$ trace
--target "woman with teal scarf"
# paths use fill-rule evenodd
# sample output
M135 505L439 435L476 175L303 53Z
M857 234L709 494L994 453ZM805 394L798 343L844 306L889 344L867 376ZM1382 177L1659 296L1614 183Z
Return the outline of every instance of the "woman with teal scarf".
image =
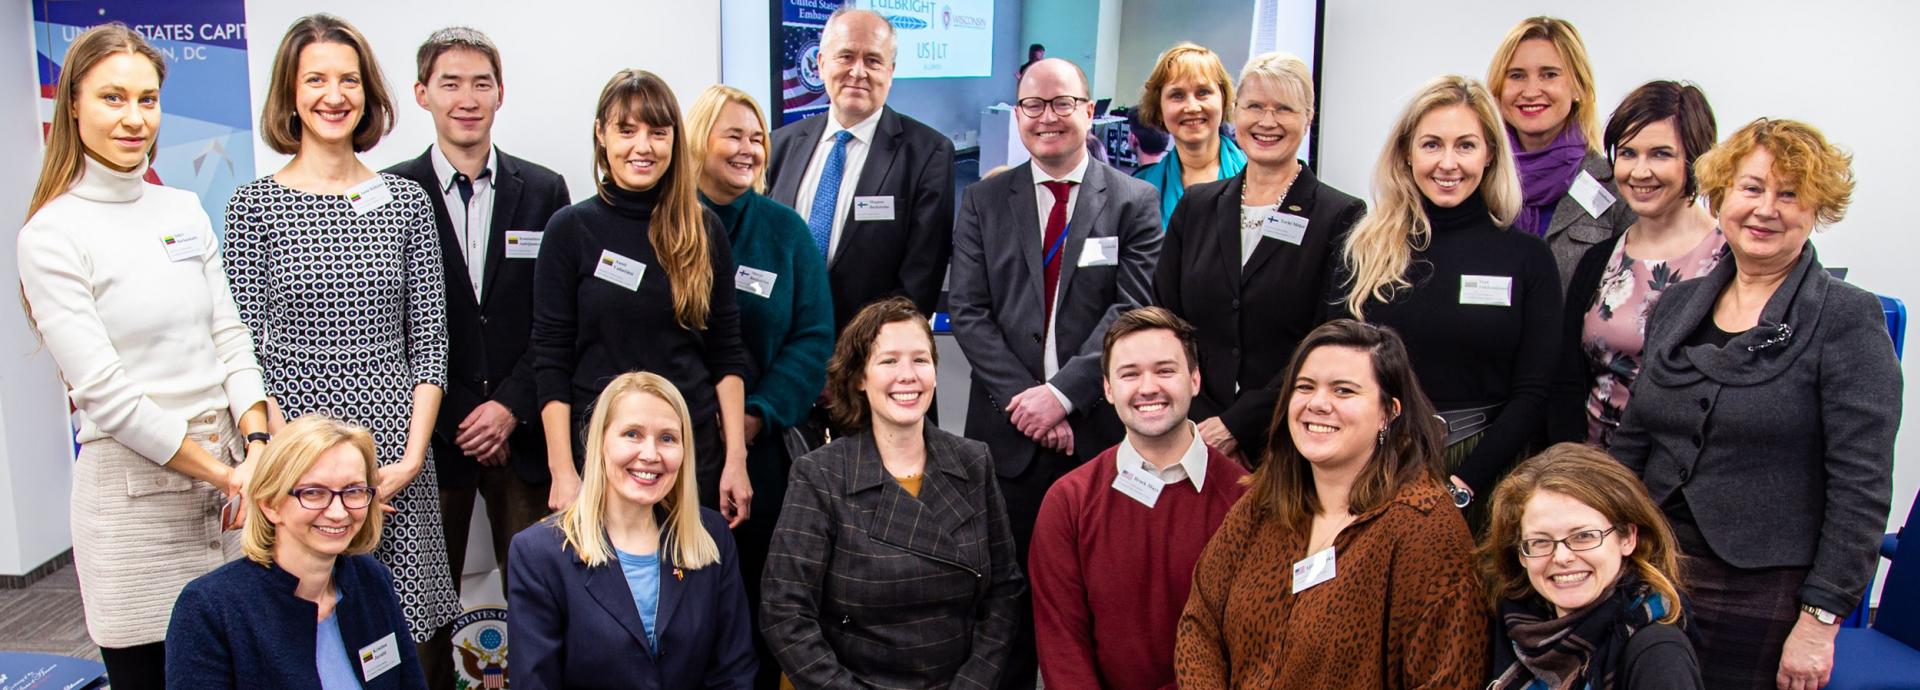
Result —
M719 218L731 242L735 269L733 276L715 276L715 280L732 280L738 293L742 337L754 369L747 386L746 433L749 445L748 469L756 502L751 518L734 531L752 610L759 611L759 577L784 495L791 460L782 441L782 432L804 421L825 387L826 361L833 347L832 305L825 265L803 220L795 211L762 195L768 153L766 116L746 92L717 84L704 91L692 105L688 121L691 156L700 166L701 201ZM757 634L753 637L763 676L777 675L779 668Z
M1142 122L1155 123L1173 136L1175 146L1163 160L1135 171L1134 177L1148 182L1160 190L1163 228L1188 186L1235 177L1246 167L1246 156L1233 140L1220 132L1221 123L1231 115L1234 93L1230 75L1214 52L1197 44L1182 42L1161 53L1144 86L1138 107Z

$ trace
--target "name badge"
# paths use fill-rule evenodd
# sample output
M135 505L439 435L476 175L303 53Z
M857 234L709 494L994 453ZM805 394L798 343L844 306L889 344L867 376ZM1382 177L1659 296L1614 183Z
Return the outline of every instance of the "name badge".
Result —
M362 215L377 209L391 201L393 197L382 176L377 175L368 181L347 189L345 193L353 213Z
M1300 216L1283 213L1275 212L1268 215L1263 222L1261 230L1263 237L1274 239L1296 245L1301 245L1308 225L1308 219Z
M777 274L770 272L742 265L737 270L734 279L736 289L765 298L770 298L772 289L778 278Z
M202 231L195 229L162 234L161 240L169 260L174 262L203 259L207 250L207 237Z
M1494 276L1462 275L1459 302L1464 305L1511 306L1511 294L1512 276Z
M1330 546L1325 549L1295 563L1292 568L1292 593L1296 594L1304 590L1333 579L1336 575L1335 548Z
M1113 237L1088 238L1082 246L1081 254L1077 263L1077 267L1110 266L1116 266L1118 262L1118 237Z
M537 259L544 233L539 231L520 231L508 230L506 234L505 259Z
M636 291L647 267L642 263L604 249L596 265L594 276L629 290Z
M866 197L855 197L853 203L854 221L890 221L895 220L894 198L890 196L868 196Z
M378 641L359 650L358 657L362 667L364 681L369 681L398 666L400 661L395 633L390 633Z
M1590 217L1597 218L1609 209L1617 198L1602 185L1589 173L1582 171L1575 179L1568 193L1580 204Z
M1150 508L1154 507L1160 494L1166 485L1161 479L1136 468L1127 467L1120 469L1111 487Z

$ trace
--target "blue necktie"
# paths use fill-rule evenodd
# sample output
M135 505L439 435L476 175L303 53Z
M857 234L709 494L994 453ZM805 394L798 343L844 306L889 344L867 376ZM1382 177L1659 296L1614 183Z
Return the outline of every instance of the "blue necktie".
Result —
M808 219L808 226L812 237L823 258L828 258L838 196L846 161L846 144L853 136L850 131L842 130L835 133L835 141L829 153L813 198Z

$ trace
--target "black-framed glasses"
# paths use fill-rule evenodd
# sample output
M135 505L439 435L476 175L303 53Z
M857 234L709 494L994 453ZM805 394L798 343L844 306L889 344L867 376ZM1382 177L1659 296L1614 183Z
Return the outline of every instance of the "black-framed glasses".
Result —
M1602 530L1585 530L1573 533L1562 539L1551 539L1537 538L1520 540L1517 546L1522 557L1536 558L1551 555L1559 544L1564 544L1570 551L1579 552L1592 550L1600 546L1608 535L1618 530L1618 525Z
M1038 97L1030 97L1018 100L1017 105L1022 113L1029 118L1038 118L1042 116L1046 108L1050 107L1057 116L1065 117L1070 115L1079 104L1091 102L1091 99L1072 96L1059 96L1051 99L1045 99Z
M363 484L351 486L337 490L316 486L301 486L288 490L288 495L293 496L303 508L316 511L328 509L337 496L345 509L354 510L367 508L372 502L376 492L373 487Z

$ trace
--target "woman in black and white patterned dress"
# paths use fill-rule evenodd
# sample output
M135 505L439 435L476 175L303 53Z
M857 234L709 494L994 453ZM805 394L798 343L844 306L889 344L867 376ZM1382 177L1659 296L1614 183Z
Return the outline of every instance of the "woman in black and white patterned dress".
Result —
M297 20L278 50L261 126L267 145L295 157L284 169L237 189L227 206L225 264L241 318L253 331L269 394L289 419L308 414L325 414L373 430L380 462L379 499L398 511L387 518L376 556L391 570L415 642L423 644L421 658L432 679L436 664L451 669L450 648L435 650L423 643L444 644L443 628L460 612L448 566L428 441L445 385L447 336L442 298L444 277L430 201L417 183L395 176L374 174L355 155L372 147L391 128L393 115L382 77L362 35L337 17L318 15Z

